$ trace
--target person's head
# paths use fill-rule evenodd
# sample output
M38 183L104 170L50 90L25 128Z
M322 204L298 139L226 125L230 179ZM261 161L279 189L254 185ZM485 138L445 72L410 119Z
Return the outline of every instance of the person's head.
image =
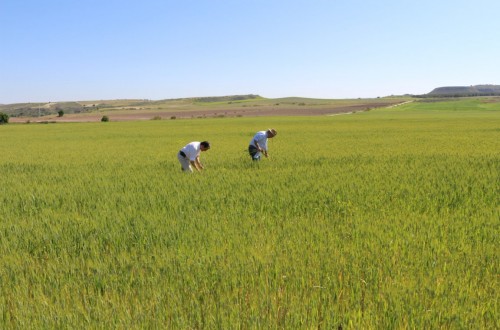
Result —
M276 136L277 135L277 131L275 129L271 128L267 130L266 133L266 134L268 138L272 138Z
M200 143L200 150L202 151L206 151L210 149L210 143L208 141L204 141Z

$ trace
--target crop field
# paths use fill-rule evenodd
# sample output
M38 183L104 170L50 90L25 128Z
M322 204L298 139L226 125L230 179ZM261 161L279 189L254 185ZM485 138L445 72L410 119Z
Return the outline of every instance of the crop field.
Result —
M304 116L321 115L356 112L399 104L412 98L406 97L388 97L372 99L318 99L294 97L284 98L264 98L254 95L198 98L174 99L153 101L147 100L118 100L71 102L60 102L0 105L0 111L9 115L11 122L21 123L32 122L99 122L104 115L108 116L111 121L130 121L177 118L188 119L233 117L280 116ZM58 116L58 110L63 110L64 116Z
M0 126L0 329L61 328L270 329L500 329L500 207L500 103L467 98L462 101L414 102L395 107L339 116L211 118L97 123L11 124ZM176 154L187 142L209 140L213 147L200 155L206 169L203 173L182 174ZM253 163L245 150L255 132L274 126L279 135L269 141L270 158Z

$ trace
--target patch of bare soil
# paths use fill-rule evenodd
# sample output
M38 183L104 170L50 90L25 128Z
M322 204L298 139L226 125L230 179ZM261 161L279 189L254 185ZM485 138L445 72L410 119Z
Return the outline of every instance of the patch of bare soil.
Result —
M500 98L491 98L489 99L483 100L482 103L500 103Z

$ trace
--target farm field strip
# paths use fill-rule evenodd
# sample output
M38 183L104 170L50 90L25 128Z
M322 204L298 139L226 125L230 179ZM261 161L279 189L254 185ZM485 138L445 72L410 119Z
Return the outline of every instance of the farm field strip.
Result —
M427 104L414 102L393 108L333 117L286 117L220 118L131 122L0 125L1 156L0 213L0 328L71 328L75 327L178 328L482 328L498 329L499 259L500 108L494 104L472 112L457 103ZM175 153L190 140L210 140L212 148L200 156L207 170L200 174L182 174ZM270 158L257 163L250 162L246 148L255 131L274 126L279 135L270 141ZM471 101L470 106L484 107Z

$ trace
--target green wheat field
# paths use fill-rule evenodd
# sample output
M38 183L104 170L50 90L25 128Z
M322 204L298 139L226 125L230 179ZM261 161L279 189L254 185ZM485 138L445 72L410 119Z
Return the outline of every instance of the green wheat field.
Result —
M297 117L222 118L128 122L48 124L11 124L0 126L0 329L96 328L155 329L500 329L500 207L500 103L494 99L475 98L438 102L413 102L397 107L339 116ZM182 174L176 154L187 142L209 140L213 147L200 156L207 170L203 173ZM255 132L272 127L278 130L277 137L269 141L270 158L253 163L245 150Z

